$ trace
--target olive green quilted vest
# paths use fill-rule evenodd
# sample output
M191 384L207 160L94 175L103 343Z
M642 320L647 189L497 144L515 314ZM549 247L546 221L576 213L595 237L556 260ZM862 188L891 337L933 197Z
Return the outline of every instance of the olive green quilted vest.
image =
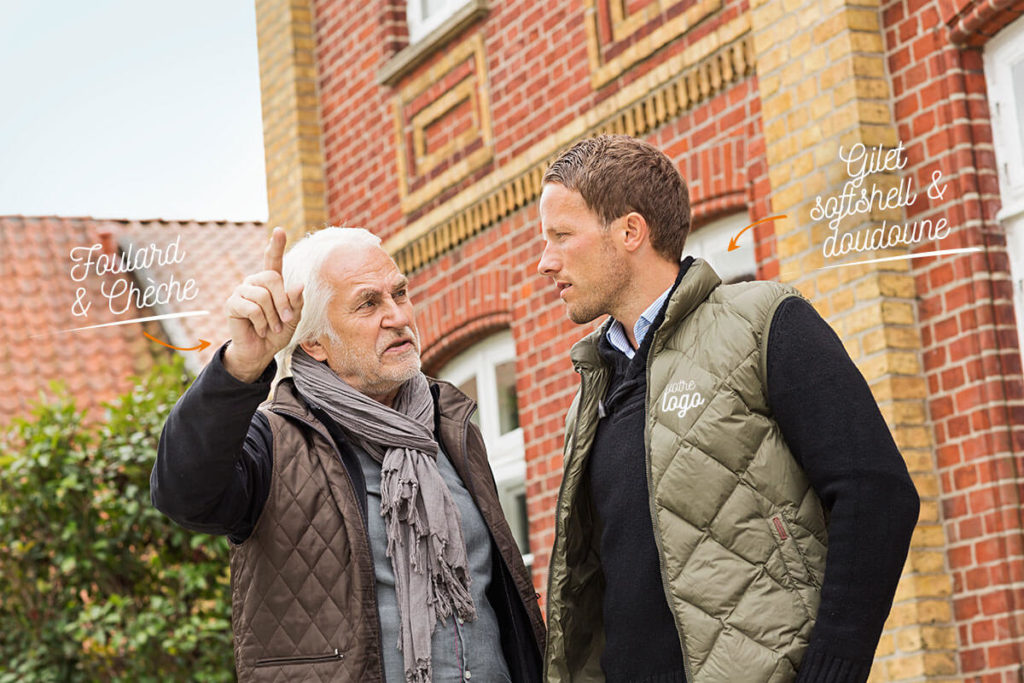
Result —
M776 282L753 282L724 286L706 261L695 260L668 302L664 322L655 333L647 364L647 400L645 435L650 506L635 512L652 516L667 601L674 615L691 683L792 682L805 650L818 607L827 546L826 525L821 503L784 441L767 401L765 356L769 325L779 302L799 292ZM597 342L606 325L574 346L571 358L583 381L567 417L563 481L556 513L556 532L549 575L547 681L603 681L599 662L603 645L601 572L593 508L589 498L586 467L598 420L598 399L604 395L610 374L597 353Z

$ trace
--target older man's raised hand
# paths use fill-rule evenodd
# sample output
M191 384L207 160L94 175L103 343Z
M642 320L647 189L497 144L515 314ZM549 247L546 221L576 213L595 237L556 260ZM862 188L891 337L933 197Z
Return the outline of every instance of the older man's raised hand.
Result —
M228 372L241 381L253 382L266 370L276 353L288 345L300 319L303 301L301 283L286 292L282 274L282 266L287 237L283 229L277 226L273 231L264 255L264 270L248 276L234 290L225 303L224 311L227 316L232 342L224 353L224 365Z

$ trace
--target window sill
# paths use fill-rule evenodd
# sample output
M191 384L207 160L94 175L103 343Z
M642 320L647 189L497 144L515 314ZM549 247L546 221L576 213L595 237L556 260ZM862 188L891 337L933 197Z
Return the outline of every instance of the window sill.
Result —
M431 55L440 49L464 29L486 15L488 11L487 0L471 0L439 26L421 39L403 49L386 62L378 73L377 80L380 84L392 86L422 63Z

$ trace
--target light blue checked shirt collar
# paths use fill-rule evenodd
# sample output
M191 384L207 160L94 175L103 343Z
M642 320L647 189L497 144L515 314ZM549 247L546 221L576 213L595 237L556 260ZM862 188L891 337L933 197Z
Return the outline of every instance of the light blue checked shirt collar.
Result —
M658 314L663 304L671 291L671 285L643 312L634 326L634 334L638 347L642 344L643 340ZM613 319L606 333L606 338L613 347L623 353L627 358L631 359L635 356L635 351L630 344L623 325L618 321Z

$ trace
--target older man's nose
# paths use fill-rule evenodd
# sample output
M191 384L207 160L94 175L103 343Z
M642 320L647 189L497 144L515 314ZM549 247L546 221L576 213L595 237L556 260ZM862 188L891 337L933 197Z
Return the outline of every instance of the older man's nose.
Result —
M411 322L411 316L404 306L389 297L386 310L382 320L382 326L392 328L402 328L410 326Z

